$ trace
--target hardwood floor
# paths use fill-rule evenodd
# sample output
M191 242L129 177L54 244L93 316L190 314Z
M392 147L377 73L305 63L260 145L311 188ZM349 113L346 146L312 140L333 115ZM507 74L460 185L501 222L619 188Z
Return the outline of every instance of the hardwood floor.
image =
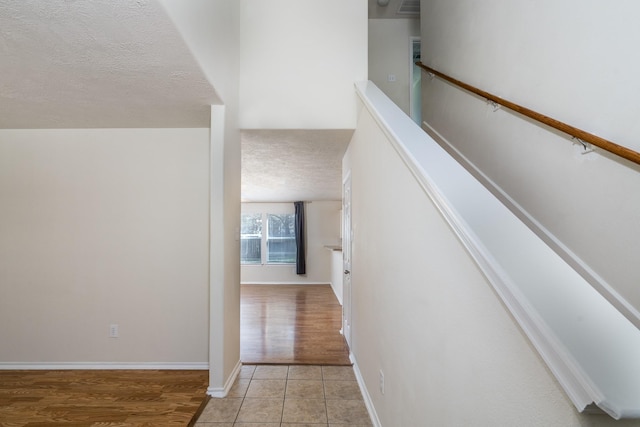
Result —
M0 427L35 427L54 426L69 427L110 426L127 427L158 426L187 426L194 417L204 400L208 382L208 371L106 370L95 370L35 371L0 371Z
M208 371L108 370L70 370L52 371L35 370L31 371L0 371L0 427L39 427L50 426L73 427L99 427L187 426L196 416L205 399L205 394L208 384ZM329 285L281 286L243 285L241 304L241 360L246 364L271 364L350 365L347 346L339 331L341 327L341 308Z
M342 309L329 285L241 285L241 361L246 364L306 364L329 365L350 365L348 349L343 337L340 333Z

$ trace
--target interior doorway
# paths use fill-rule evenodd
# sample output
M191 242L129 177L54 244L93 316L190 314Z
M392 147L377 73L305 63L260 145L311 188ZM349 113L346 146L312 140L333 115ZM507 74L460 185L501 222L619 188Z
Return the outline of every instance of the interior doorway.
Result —
M241 285L241 359L244 364L283 364L350 365L349 352L343 336L339 333L342 312L341 307L330 285Z
M351 269L351 246L352 238L351 215L351 176L348 172L343 183L343 231L342 235L343 263L343 326L342 331L347 344L351 349L351 280L352 276Z
M415 63L421 60L421 41L420 37L410 37L409 47L410 51L411 64L409 64L410 74L410 116L414 122L421 126L422 121L421 116L422 116L421 111L422 98L421 93L421 69Z

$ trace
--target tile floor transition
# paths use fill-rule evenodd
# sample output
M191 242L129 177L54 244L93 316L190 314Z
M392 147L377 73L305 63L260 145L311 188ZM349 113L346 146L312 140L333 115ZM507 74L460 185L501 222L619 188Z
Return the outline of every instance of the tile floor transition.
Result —
M357 427L372 426L371 421L351 366L269 365L244 365L227 398L211 398L194 426L205 427Z

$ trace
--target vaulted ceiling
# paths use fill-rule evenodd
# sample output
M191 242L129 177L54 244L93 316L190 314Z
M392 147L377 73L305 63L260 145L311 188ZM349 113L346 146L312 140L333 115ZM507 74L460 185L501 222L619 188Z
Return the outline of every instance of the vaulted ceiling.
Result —
M0 128L120 128L209 127L210 105L221 103L172 19L158 0L0 0ZM243 161L243 199L257 201L324 200L340 198L341 159L351 136L352 130L248 130L242 132ZM403 2L416 0L393 0L384 8L369 0L369 17L404 17L396 13Z
M124 127L207 127L210 119L210 105L220 103L213 88L204 75L170 19L157 1L104 0L80 1L66 0L0 0L0 128L101 128Z

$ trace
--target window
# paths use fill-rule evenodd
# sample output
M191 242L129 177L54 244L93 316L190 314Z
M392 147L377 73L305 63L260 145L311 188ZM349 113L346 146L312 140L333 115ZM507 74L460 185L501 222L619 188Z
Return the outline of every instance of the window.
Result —
M268 229L267 242L267 263L295 263L296 257L295 222L295 214L267 214Z
M261 264L262 230L262 214L243 214L241 217L241 264Z
M241 264L296 264L295 214L291 213L279 214L263 213L255 214L242 214L241 221ZM266 223L266 227L262 226Z

